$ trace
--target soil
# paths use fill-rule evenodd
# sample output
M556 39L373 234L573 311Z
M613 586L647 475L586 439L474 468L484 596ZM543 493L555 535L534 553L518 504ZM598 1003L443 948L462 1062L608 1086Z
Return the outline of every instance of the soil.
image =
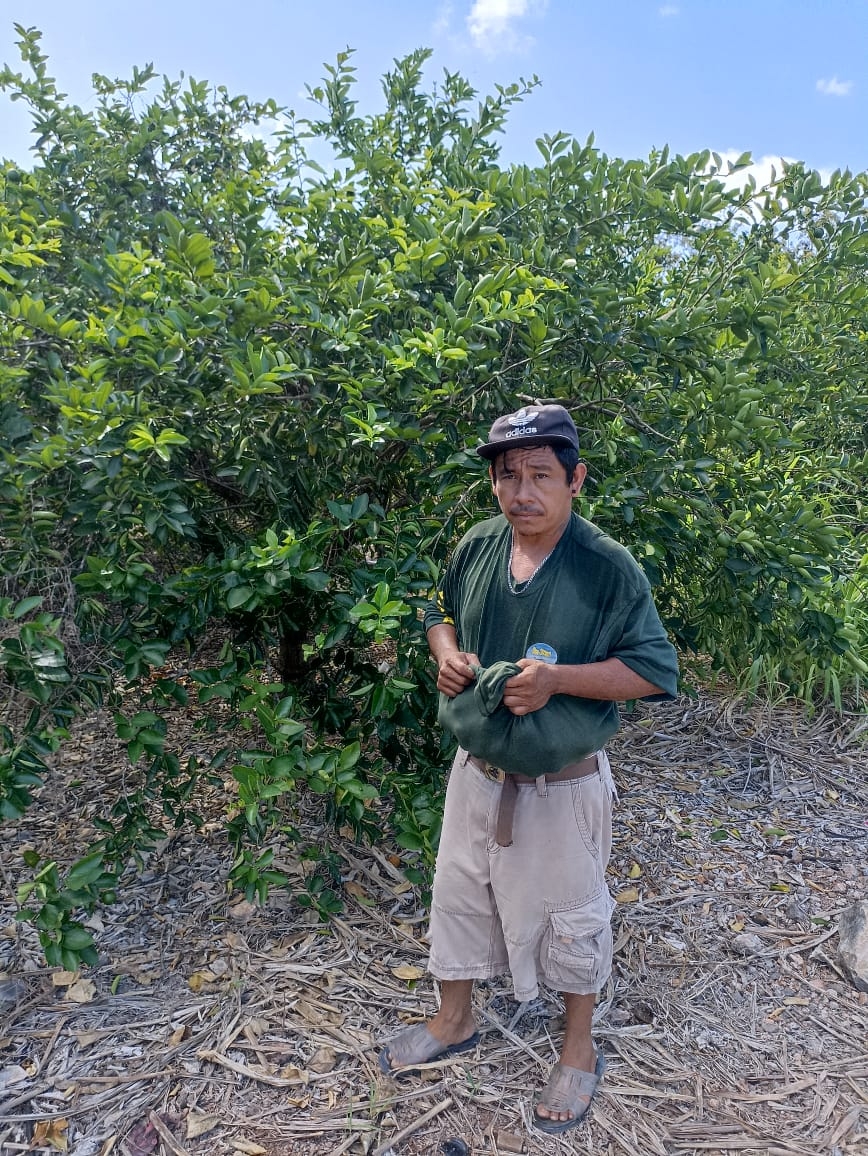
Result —
M837 957L837 922L844 907L866 896L868 825L864 715L809 714L799 705L766 706L705 694L630 713L610 751L620 795L609 881L617 902L615 970L599 999L594 1032L609 1068L586 1121L562 1138L543 1136L531 1124L532 1097L557 1055L562 1005L552 992L521 1006L512 1000L508 978L476 986L475 1003L482 1039L476 1050L431 1064L417 1077L396 1082L379 1073L377 1050L401 1025L419 1021L436 1008L436 987L426 973L424 896L402 873L413 860L393 844L385 823L380 844L360 846L325 823L319 796L299 796L287 821L295 830L270 840L278 866L300 885L254 905L226 887L232 859L222 822L233 800L230 783L212 786L202 799L205 827L170 834L124 876L117 902L89 920L101 958L96 966L71 974L45 968L33 928L15 921L14 888L31 875L21 859L26 848L67 865L94 838L94 817L123 792L130 771L110 717L96 715L79 723L24 821L7 826L0 857L5 882L0 927L0 1153L68 1151L76 1156L161 1153L339 1156L530 1152L643 1156L868 1154L868 996L855 989ZM326 922L298 903L315 862L299 853L304 847L328 851L345 908ZM173 726L192 750L206 751L211 739L179 714Z

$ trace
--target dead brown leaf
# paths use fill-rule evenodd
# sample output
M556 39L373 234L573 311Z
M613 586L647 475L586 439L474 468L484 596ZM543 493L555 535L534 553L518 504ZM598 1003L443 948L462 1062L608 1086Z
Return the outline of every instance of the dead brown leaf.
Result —
M251 918L258 911L258 905L243 899L230 906L227 910L227 914L233 919L244 920Z
M331 1071L335 1068L338 1058L334 1050L327 1046L323 1046L316 1051L309 1061L309 1068L314 1072L318 1074L323 1074Z
M297 1081L305 1085L309 1083L310 1079L310 1075L307 1070L301 1069L296 1066L288 1065L279 1069L279 1076L287 1080Z
M217 976L210 969L204 969L193 972L188 979L188 985L194 993L198 992L216 980Z
M124 1141L124 1146L129 1156L147 1156L155 1150L160 1139L152 1125L148 1120L143 1120L133 1128Z
M402 965L391 969L392 974L398 979L409 982L418 980L424 978L426 973L425 970L415 965Z
M219 1117L209 1114L203 1114L191 1111L188 1115L186 1123L186 1139L193 1139L206 1134L218 1126L221 1122Z
M339 1026L343 1023L344 1017L338 1010L323 1009L304 999L299 999L293 1009L304 1019L313 1026L320 1026L325 1023Z
M615 900L621 904L628 904L637 902L640 898L638 890L633 887L618 892L615 896Z
M67 1134L68 1122L65 1118L46 1121L39 1121L35 1124L31 1148L49 1147L57 1151L68 1152L68 1138Z
M173 1030L167 1041L168 1046L175 1047L179 1045L189 1033L189 1028L185 1025L181 1025Z
M80 1048L86 1048L91 1046L102 1037L102 1033L98 1031L82 1031L73 1033Z
M344 883L344 889L346 893L362 901L371 902L373 901L362 885L355 881L351 880Z
M87 1004L92 1002L96 995L96 986L91 980L79 979L70 986L67 991L67 999L78 1004Z
M231 950L236 951L249 952L249 946L244 936L237 932L230 932L223 937L223 941Z

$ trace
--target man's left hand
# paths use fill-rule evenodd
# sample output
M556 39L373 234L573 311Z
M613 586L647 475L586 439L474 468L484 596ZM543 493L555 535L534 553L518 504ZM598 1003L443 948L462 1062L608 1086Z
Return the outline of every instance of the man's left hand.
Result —
M521 673L512 677L504 684L503 703L514 715L526 715L542 708L555 691L555 667L551 664L529 659L520 659L517 664L521 668Z

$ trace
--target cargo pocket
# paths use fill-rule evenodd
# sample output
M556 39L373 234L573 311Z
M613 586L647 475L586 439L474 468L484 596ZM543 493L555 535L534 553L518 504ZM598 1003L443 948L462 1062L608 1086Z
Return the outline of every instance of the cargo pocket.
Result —
M603 891L572 907L548 911L548 925L543 944L543 971L547 983L556 990L579 994L590 994L598 991L609 975L612 962L612 934L609 919L614 906L607 891Z

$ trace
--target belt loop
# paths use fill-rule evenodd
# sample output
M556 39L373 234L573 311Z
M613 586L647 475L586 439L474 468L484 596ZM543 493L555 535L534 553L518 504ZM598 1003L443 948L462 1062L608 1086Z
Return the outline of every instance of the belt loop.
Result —
M547 786L545 773L536 777L536 787L537 795L544 798L547 797Z

